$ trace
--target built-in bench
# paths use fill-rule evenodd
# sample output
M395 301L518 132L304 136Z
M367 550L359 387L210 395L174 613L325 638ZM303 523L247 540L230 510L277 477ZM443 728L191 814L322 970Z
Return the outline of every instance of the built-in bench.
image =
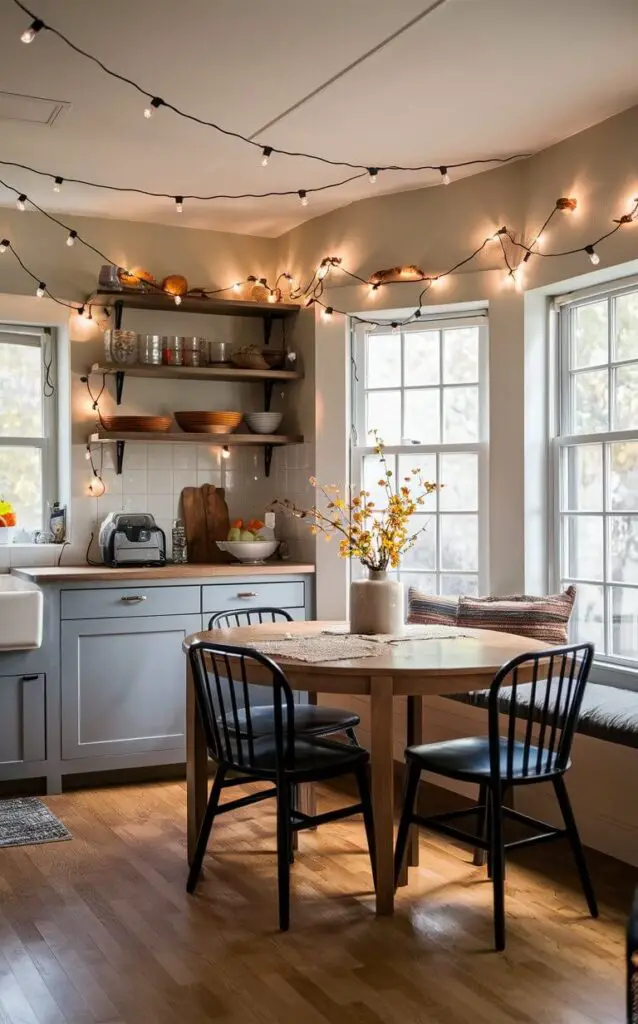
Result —
M586 688L576 732L595 738L638 749L638 692L620 689L590 682ZM488 704L488 690L481 690L468 693L451 695L451 699L480 708L486 708ZM526 719L531 697L531 684L518 685L517 700L518 716ZM545 695L545 684L538 683L536 689L534 720L540 721ZM499 696L499 706L505 712L509 711L512 695L510 688L505 686Z

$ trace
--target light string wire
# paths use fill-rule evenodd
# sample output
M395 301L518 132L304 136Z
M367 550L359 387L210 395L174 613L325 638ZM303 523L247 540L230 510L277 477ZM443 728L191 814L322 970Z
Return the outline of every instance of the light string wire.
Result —
M263 155L262 164L267 165L269 157L274 153L286 156L311 160L326 165L360 171L369 176L371 181L375 181L379 173L384 171L411 172L428 170L439 172L445 182L449 181L448 170L491 164L505 164L530 155L526 153L503 157L487 157L445 164L425 164L410 166L395 164L365 164L333 159L311 153L289 150L259 142L241 133L183 110L155 93L146 89L130 78L110 68L97 57L75 43L61 31L46 22L32 11L20 0L13 0L17 7L32 19L31 27L23 35L23 42L32 42L38 32L44 30L55 36L74 52L95 64L107 75L129 86L151 102L145 113L150 117L155 110L165 107L177 115L190 121L212 129L228 137L237 139L256 149L261 150ZM336 188L351 179L322 186L323 189ZM249 198L237 196L203 197L204 198ZM289 194L269 192L259 196ZM319 189L306 189L301 191L319 191ZM175 198L169 194L163 194L168 198ZM140 193L146 190L134 189Z

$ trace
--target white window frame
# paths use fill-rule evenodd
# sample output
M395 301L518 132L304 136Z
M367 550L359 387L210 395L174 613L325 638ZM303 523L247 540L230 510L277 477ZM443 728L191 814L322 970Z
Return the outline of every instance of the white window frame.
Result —
M585 434L568 434L571 395L569 383L572 337L572 309L605 299L609 303L608 330L608 361L585 369L609 368L612 373L616 366L625 365L633 360L612 360L612 334L615 328L612 299L638 290L638 276L583 289L555 299L553 305L558 321L555 337L555 357L552 361L555 375L553 422L550 447L551 461L551 525L552 559L550 570L550 581L553 589L557 590L572 583L578 588L579 583L603 588L604 637L606 651L611 648L611 631L613 627L612 597L611 593L613 584L608 578L609 534L609 517L615 513L607 507L607 486L609 470L609 445L615 442L638 441L638 428L627 430L611 430ZM570 448L589 444L603 444L602 468L603 506L601 513L585 511L563 510L561 497L563 483L561 475L563 452ZM564 515L601 515L603 520L603 579L575 578L563 574L563 533L562 520ZM638 670L638 659L630 659L596 650L595 660L600 669L595 675L599 681L635 689ZM609 423L612 423L614 389L611 385L608 390ZM638 590L638 584L621 584Z
M385 452L390 455L407 454L435 454L437 461L437 479L440 479L440 458L442 454L475 453L478 457L478 512L449 512L456 515L478 515L478 594L489 593L489 444L488 371L488 352L489 340L487 310L475 310L467 314L457 312L448 316L439 314L421 317L418 322L400 328L397 332L398 342L402 334L467 327L479 327L479 375L478 384L479 408L478 441L458 443L384 445ZM366 336L384 332L380 329L371 332L363 325L357 325L352 332L351 340L352 350L352 430L350 452L351 485L355 491L362 488L363 461L366 456L375 455L375 446L359 443L365 432ZM441 570L441 530L437 529L436 569L422 574L436 579L436 593L440 592L441 576L463 576L476 574L471 570ZM443 345L440 349L440 383L431 385L414 385L420 389L431 387L440 389L440 399L443 403ZM440 522L440 516L447 513L440 510L440 491L435 493L436 505L430 514ZM401 391L410 390L403 385L403 345L401 345ZM406 569L405 573L418 574L418 570ZM358 572L358 566L352 565L353 576ZM376 314L385 318L387 313Z
M35 448L41 451L42 478L41 515L42 531L47 528L49 506L57 498L58 484L57 413L57 367L55 330L51 328L9 324L2 322L0 326L0 342L39 348L44 378L44 362L45 352L50 360L49 379L54 389L53 396L42 396L42 420L43 434L38 437L16 436L0 436L0 447L22 448ZM7 499L11 501L11 496L7 495Z

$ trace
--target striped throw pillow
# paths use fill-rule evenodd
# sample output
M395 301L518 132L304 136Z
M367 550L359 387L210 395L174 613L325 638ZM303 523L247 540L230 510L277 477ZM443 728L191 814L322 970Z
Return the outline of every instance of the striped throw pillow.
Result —
M483 598L461 597L459 601L457 625L461 627L496 630L536 639L551 646L558 646L568 641L568 626L576 595L576 588L571 586L561 594L545 596L533 596L525 595L502 598Z
M408 623L415 624L457 626L457 618L458 602L457 598L428 595L411 586L408 593Z

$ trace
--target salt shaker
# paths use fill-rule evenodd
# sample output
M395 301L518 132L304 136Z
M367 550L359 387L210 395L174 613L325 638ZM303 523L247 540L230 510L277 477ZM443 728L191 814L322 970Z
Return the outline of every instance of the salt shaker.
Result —
M177 519L173 522L172 529L172 559L175 564L187 564L187 558L185 525L182 519Z

